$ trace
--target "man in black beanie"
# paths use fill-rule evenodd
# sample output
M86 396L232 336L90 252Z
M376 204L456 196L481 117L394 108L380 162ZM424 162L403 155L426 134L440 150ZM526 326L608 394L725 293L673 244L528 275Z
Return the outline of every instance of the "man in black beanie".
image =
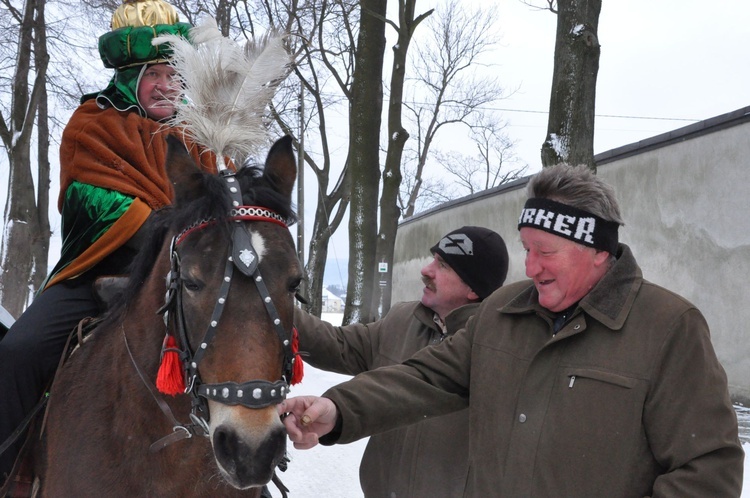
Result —
M430 250L434 257L421 271L424 287L421 300L394 304L385 318L370 324L353 324L337 328L300 310L295 311L295 324L299 333L299 350L307 354L305 362L324 370L353 375L383 366L401 363L423 348L440 343L461 328L476 310L480 302L503 284L508 270L508 252L502 236L484 227L464 226L445 235ZM469 426L468 409L423 421L412 425L372 436L364 453L360 467L360 482L365 497L402 496L462 496L467 476Z

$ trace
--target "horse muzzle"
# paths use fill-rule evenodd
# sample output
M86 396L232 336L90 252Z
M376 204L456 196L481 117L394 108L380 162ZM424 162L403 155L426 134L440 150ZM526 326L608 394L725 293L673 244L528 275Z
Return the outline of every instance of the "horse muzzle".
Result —
M222 424L213 431L212 444L215 458L222 475L230 485L239 489L245 489L265 485L272 479L276 467L283 459L286 449L286 438L283 427L273 427L261 437L254 435L248 436L243 434L228 424Z

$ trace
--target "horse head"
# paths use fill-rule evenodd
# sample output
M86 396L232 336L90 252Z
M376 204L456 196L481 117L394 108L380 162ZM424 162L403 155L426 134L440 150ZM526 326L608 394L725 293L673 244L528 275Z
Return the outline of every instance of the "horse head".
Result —
M180 141L170 138L167 160L167 172L175 190L175 201L169 215L170 231L175 234L170 245L171 267L165 310L168 320L168 334L174 337L183 360L185 385L193 400L192 419L200 421L210 439L214 457L221 474L232 486L242 489L263 485L271 479L275 468L285 455L286 436L275 407L286 396L294 359L291 349L294 298L302 278L301 268L287 224L294 219L290 198L296 177L296 166L290 138L284 137L275 143L269 152L263 170L247 167L217 176L200 173Z

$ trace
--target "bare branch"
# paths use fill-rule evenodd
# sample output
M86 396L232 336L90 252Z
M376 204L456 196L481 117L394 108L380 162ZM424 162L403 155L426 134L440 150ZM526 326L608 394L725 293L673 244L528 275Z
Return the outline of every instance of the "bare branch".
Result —
M499 41L494 29L496 8L484 8L473 13L459 0L452 0L436 11L428 21L430 29L429 38L418 44L413 60L413 68L411 80L413 91L404 101L404 107L410 117L409 134L415 138L413 144L416 163L413 168L415 179L400 196L407 201L401 203L406 207L405 214L412 214L423 186L423 178L432 146L440 130L456 124L468 125L487 111L487 106L509 96L494 76L481 72L476 69L486 65L482 58Z
M553 13L557 14L557 0L546 0L546 6L539 6L534 3L523 0L520 0L521 3L530 7L536 10L547 10Z

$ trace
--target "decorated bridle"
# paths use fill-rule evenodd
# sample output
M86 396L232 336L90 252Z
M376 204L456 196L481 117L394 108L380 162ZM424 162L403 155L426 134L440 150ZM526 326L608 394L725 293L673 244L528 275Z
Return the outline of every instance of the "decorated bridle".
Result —
M301 368L295 368L296 352L293 347L293 337L283 327L279 315L259 270L259 259L244 221L257 221L274 223L287 228L289 224L285 218L265 207L243 206L238 184L233 172L226 170L220 172L227 185L232 199L232 207L228 217L234 224L222 282L207 329L203 338L195 349L191 348L186 327L182 304L180 258L176 248L190 234L216 222L213 218L200 220L173 237L170 246L171 265L164 305L158 312L163 313L167 329L162 354L162 362L155 387L164 394L190 394L192 404L191 419L208 436L208 411L205 400L209 400L228 405L238 405L257 409L280 403L286 398L290 384L300 382ZM231 382L208 384L202 382L198 367L214 337L224 308L235 268L253 280L283 347L284 358L281 378L274 382L256 379L241 383ZM165 361L166 355L177 354L180 361ZM170 334L169 321L174 323L175 336Z

